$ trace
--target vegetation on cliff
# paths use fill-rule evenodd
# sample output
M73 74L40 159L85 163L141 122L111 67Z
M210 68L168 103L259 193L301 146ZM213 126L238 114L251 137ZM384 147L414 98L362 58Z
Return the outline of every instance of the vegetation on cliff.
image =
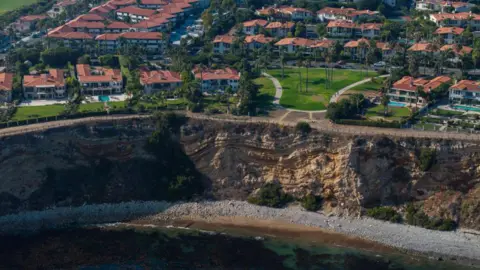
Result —
M420 209L416 207L412 204L408 204L406 211L406 222L411 225L423 227L427 229L435 230L448 231L455 230L457 226L456 222L450 219L443 219L434 217L430 217L427 215Z
M320 196L316 196L312 194L308 194L302 198L301 203L302 207L304 208L308 211L316 211L320 209L322 205L322 197Z
M436 160L436 154L435 150L427 148L423 148L420 150L419 161L419 165L421 170L423 171L427 171L432 167Z
M395 223L401 222L402 218L400 214L394 209L391 207L384 206L382 207L378 207L370 209L367 210L366 215L370 217L377 219L383 220Z
M277 183L268 183L261 187L256 194L252 195L248 198L248 202L253 204L278 208L285 206L289 202L293 200L293 197L290 195L285 193L282 189L281 185Z

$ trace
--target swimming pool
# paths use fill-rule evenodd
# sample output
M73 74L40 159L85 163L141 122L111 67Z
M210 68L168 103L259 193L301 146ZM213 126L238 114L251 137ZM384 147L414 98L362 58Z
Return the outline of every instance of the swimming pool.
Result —
M108 102L110 101L110 97L108 96L98 96L98 100L101 102Z
M388 104L388 106L395 107L404 107L407 105L404 103L397 102L393 101L390 101Z
M451 107L455 108L454 109L467 111L471 111L480 112L480 108L467 106L463 105L456 105Z

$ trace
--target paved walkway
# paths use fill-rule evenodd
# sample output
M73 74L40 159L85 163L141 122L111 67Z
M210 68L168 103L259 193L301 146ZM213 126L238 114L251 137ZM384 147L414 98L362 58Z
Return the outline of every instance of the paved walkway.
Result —
M328 133L343 135L382 136L411 138L409 137L420 138L443 139L455 140L474 141L480 141L480 134L471 134L457 133L422 131L407 129L395 129L359 126L334 125L327 120L317 120L315 121L309 121L310 125L317 130ZM61 120L52 122L38 123L25 126L15 127L0 129L0 137L44 131L48 129L100 122L106 122L131 119L142 119L149 118L151 115L113 115L111 116L104 116L84 118L68 120ZM235 117L230 115L208 116L201 114L186 113L188 117L196 119L226 122L249 123L259 123L278 124L294 126L298 123L295 121L283 121L281 123L278 119L265 117Z
M347 86L343 88L338 91L333 95L332 96L330 100L330 103L337 102L339 97L345 92L357 86L371 81L372 79L373 78L369 78L362 80ZM382 78L387 77L391 75L388 74L386 75L382 75L378 77Z

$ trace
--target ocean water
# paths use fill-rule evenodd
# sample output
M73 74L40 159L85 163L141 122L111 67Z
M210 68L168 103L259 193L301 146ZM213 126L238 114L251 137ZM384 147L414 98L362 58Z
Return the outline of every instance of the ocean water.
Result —
M471 269L461 265L455 265L450 262L438 262L424 258L420 259L405 255L377 254L360 250L319 244L281 239L238 236L181 229L108 229L74 229L43 232L36 235L14 236L0 236L0 269L81 269L88 270L99 269L103 270L118 269L266 269L279 269L380 270Z

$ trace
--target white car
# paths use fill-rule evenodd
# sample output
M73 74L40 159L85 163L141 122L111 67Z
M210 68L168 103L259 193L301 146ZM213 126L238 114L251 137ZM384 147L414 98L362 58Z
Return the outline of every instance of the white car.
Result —
M386 63L383 61L379 61L381 62L374 63L373 66L375 68L381 68L385 67Z

